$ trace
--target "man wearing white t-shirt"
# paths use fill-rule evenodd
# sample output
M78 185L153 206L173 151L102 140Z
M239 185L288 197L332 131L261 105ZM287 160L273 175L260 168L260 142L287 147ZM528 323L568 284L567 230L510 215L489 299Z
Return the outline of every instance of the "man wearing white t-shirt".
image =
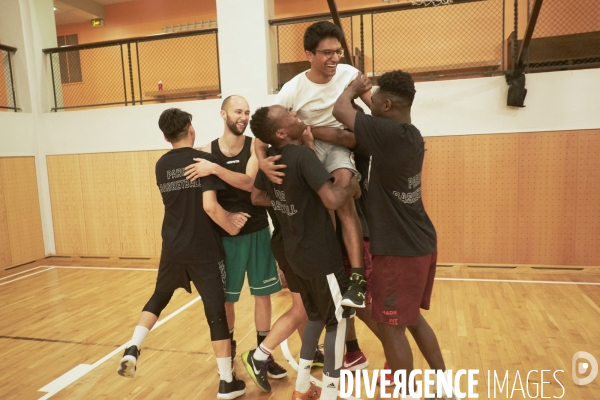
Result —
M276 99L275 103L295 111L299 119L314 129L315 137L319 128L346 128L332 116L333 107L338 97L357 76L360 71L349 65L339 63L344 54L341 44L343 33L339 27L327 21L321 21L311 25L306 31L304 37L304 47L307 58L311 65L310 69L299 74L283 86ZM351 268L350 273L350 287L344 296L344 305L361 308L365 307L363 259L363 236L362 229L353 200L336 210L341 223L341 229ZM319 159L335 179L335 185L345 187L349 185L352 177L358 173L351 159L349 150L342 146L315 140L314 149ZM255 139L259 166L272 181L280 184L284 173L276 170L283 166L274 164L274 159L266 160L266 145ZM348 344L348 352L357 355L350 360L347 358L349 368L366 367L368 363L355 340ZM371 103L371 93L366 93L360 97L368 107ZM313 142L304 143L312 147Z

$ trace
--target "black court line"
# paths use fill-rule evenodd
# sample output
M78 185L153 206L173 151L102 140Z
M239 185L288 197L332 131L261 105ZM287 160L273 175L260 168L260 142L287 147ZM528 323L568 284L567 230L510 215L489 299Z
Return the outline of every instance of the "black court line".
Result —
M86 342L82 342L66 340L52 339L40 338L26 337L14 336L0 335L0 339L43 342L54 343L68 344L72 344L90 346L99 346L104 347L117 348L121 346L121 344L109 344ZM143 350L148 351L155 351L173 353L182 353L196 355L207 355L212 353L203 352L199 351L188 351L178 350L160 349L148 347L143 347Z

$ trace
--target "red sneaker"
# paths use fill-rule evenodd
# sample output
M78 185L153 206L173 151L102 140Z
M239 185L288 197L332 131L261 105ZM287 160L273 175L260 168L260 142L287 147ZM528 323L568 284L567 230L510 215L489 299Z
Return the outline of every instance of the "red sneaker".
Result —
M388 382L387 382L386 386L392 386L393 384L393 375L391 372L385 374L385 378L386 378ZM380 374L385 369L389 370L390 368L387 362L388 361L386 361L382 370L380 370ZM382 376L378 377L378 383L381 387L381 377Z
M366 368L369 364L368 360L361 350L351 352L347 352L344 357L344 360L342 368L347 370L354 371Z

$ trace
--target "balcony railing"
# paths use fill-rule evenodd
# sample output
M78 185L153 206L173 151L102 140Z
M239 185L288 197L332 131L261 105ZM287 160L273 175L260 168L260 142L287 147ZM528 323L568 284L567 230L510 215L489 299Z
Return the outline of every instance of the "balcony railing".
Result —
M529 19L525 10L514 10L513 2L505 0L455 0L449 4L434 6L414 5L410 2L340 12L341 23L354 65L375 81L384 72L400 68L411 73L416 80L427 80L482 76L501 75L513 68L513 58L521 40L514 42L513 37L523 38L524 28L516 35L514 31ZM600 0L544 0L530 48L526 71L579 68L600 66ZM330 13L268 21L277 31L278 78L279 88L297 74L310 68L303 49L303 35L306 28L315 21L331 19Z
M221 92L217 36L217 28L203 30L182 32L45 49L43 53L48 54L53 86L53 111L64 109L85 108L104 106L131 106L154 102L165 102L175 100L211 98L220 96Z
M13 70L14 72L13 58L17 50L16 48L0 44L0 65L2 66L3 74L2 78L0 78L0 111L12 110L16 112L20 110L17 106Z

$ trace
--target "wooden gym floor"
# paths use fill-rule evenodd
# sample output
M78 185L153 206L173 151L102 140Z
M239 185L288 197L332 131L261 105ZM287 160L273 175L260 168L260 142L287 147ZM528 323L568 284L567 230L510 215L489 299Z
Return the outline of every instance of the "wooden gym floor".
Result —
M0 399L215 399L218 387L218 376L201 303L197 296L179 290L144 343L136 377L128 380L115 374L123 346L129 339L142 307L153 292L158 260L138 260L63 258L51 257L0 273L0 349ZM526 388L528 371L536 370L529 375L529 392L533 398L541 381L540 370L552 370L544 374L544 397L554 396L566 399L600 399L600 376L587 386L576 386L571 377L571 360L576 351L586 351L600 360L600 269L587 267L580 271L535 269L519 267L513 269L458 266L439 266L430 311L424 314L437 334L448 369L479 369L477 392L480 398L525 398L518 377ZM258 390L245 371L239 357L235 361L236 373L247 382L248 392L242 399L290 399L296 375L278 348L274 357L289 371L288 378L272 381L273 391L267 394ZM252 303L246 288L237 309L236 336L239 354L256 346ZM357 328L360 345L370 361L369 369L382 368L384 359L380 344L362 323L358 321ZM508 372L511 395L505 390L488 396L488 370L496 371L501 378ZM273 296L273 321L290 305L288 291L284 290ZM290 352L297 357L300 343L295 333L288 341ZM416 368L425 369L426 364L412 341ZM321 380L321 369L313 369L313 376ZM554 370L564 370L556 374L559 383L553 377Z

